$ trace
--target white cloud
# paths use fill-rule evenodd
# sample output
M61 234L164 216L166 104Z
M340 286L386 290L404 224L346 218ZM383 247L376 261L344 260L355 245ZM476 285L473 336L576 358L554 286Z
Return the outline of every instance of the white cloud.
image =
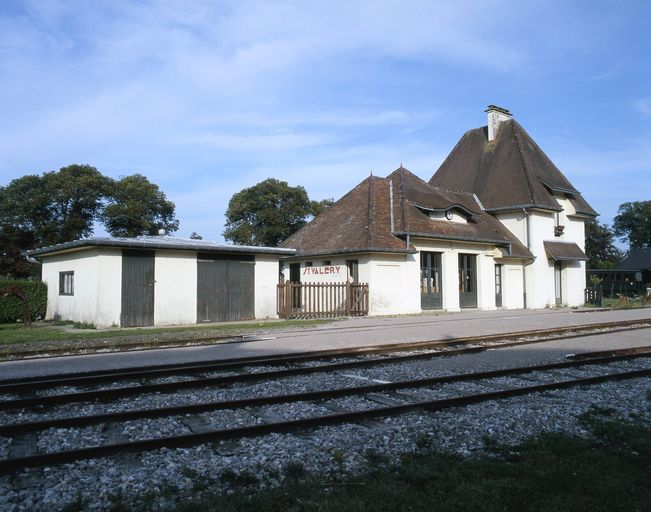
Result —
M647 117L651 116L651 98L641 98L634 102L633 106L636 111L643 116Z

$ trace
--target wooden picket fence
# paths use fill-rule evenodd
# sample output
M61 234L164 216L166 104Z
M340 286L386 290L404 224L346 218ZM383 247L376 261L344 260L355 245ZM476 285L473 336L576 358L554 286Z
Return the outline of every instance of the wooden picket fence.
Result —
M289 281L277 285L277 310L279 317L287 319L298 319L327 318L346 316L364 316L368 314L369 302L369 291L368 284L338 283L298 283Z

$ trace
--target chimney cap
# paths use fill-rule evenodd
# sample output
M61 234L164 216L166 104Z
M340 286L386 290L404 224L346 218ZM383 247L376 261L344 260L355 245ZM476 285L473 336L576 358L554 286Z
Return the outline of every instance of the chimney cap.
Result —
M488 105L487 110L486 108L485 112L495 111L499 112L508 116L512 116L511 112L507 109L494 105L490 104L492 105Z

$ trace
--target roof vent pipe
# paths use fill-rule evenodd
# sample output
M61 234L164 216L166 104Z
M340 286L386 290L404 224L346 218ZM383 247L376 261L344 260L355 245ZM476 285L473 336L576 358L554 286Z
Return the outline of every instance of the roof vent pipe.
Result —
M506 121L512 119L512 115L509 110L493 105L489 105L485 111L488 115L488 141L493 141L497 135L498 129L501 122Z

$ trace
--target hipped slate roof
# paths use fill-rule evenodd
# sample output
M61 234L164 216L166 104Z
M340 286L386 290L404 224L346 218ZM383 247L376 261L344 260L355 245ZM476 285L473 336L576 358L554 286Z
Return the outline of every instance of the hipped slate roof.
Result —
M598 213L589 205L542 150L516 121L512 119L500 123L495 140L488 142L487 126L467 131L428 183L434 186L476 193L481 202L488 211L495 211L526 208L540 208L560 212L560 206L553 196L553 192L566 194L578 213L594 217Z
M432 187L405 168L401 167L385 178L371 176L363 181L328 209L281 244L281 246L295 248L298 255L317 255L368 252L415 252L414 247L407 242L408 237L477 242L500 246L511 251L510 256L532 258L531 254L502 224L489 214L485 213L471 194ZM436 220L429 217L431 211L443 211L453 209L469 219L467 223L457 223L442 219Z
M639 248L631 250L630 254L622 261L615 266L615 270L651 270L651 247L646 247L644 248Z
M272 254L287 256L293 254L293 250L280 248L225 245L210 241L179 238L167 236L140 236L138 237L100 237L76 240L27 251L28 256L42 256L75 249L82 249L92 247L109 247L139 249L152 249L185 250L203 252L239 254L245 253Z

